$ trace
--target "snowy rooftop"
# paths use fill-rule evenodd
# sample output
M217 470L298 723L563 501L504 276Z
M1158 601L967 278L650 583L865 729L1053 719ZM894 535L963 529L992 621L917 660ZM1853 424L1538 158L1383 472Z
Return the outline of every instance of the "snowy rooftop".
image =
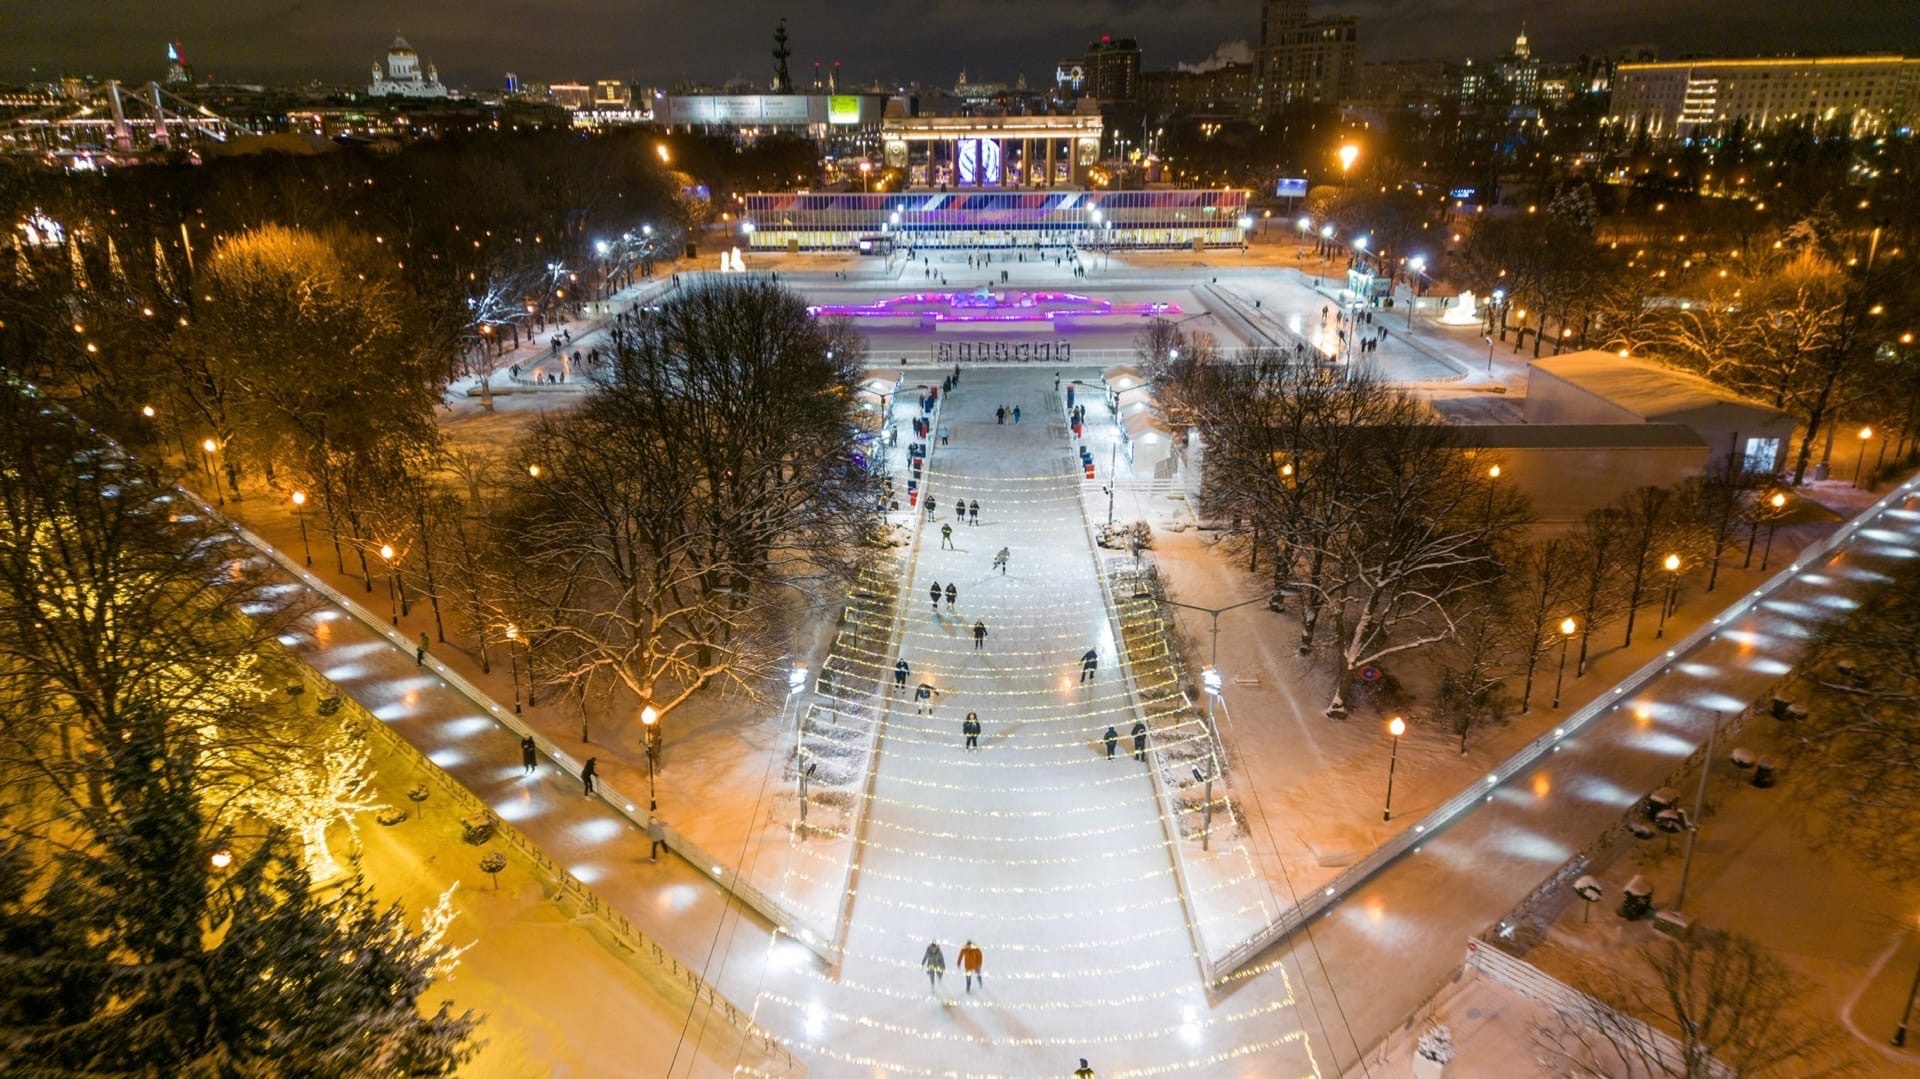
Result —
M1776 409L1731 392L1702 377L1640 358L1626 357L1604 350L1590 350L1534 360L1528 366L1575 385L1643 418L1656 419L1726 405L1736 405L1778 415Z

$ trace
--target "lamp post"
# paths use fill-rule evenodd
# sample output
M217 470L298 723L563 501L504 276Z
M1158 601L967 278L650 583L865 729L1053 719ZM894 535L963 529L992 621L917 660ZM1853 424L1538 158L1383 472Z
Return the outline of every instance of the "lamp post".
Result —
M1904 1047L1906 1043L1907 1033L1915 1002L1916 995L1920 995L1920 967L1917 967L1914 980L1911 986L1901 1020L1891 1042L1894 1047Z
M514 710L515 714L522 714L519 690L519 676L517 666L517 655L515 648L519 638L519 632L516 624L509 623L505 628L504 634L508 643L508 649L510 661L510 676L512 687Z
M209 437L204 439L201 445L204 455L203 459L210 484L215 492L218 505L224 506L224 495L221 489L213 459L221 447L215 438Z
M1675 602L1678 574L1681 567L1681 560L1678 555L1669 553L1662 564L1669 575L1665 598L1664 598L1656 631L1656 639L1661 638L1664 633L1664 623L1671 613Z
M1483 529L1490 529L1494 502L1494 496L1495 482L1502 476L1502 467L1497 463L1489 466L1487 474L1489 481L1487 485L1487 494L1483 524Z
M1860 485L1860 478L1868 443L1874 435L1871 426L1862 426L1857 433L1860 443L1852 485L1857 489Z
M1219 670L1212 666L1206 666L1202 672L1202 685L1208 699L1207 714L1207 719L1210 730L1214 728L1214 702L1220 695L1223 685L1223 678Z
M1250 216L1243 215L1239 218L1238 223L1241 234L1241 261L1244 266L1251 231L1255 223Z
M1515 317L1518 321L1515 344L1512 352L1519 353L1523 347L1526 329L1527 312L1525 308L1516 308Z
M1385 801L1383 809L1383 823L1391 820L1391 800L1397 762L1397 749L1401 736L1405 733L1406 725L1402 717L1396 715L1389 721L1388 730L1392 738Z
M1325 224L1320 231L1322 242L1320 246L1320 259L1319 266L1316 272L1316 287L1323 283L1325 265L1330 251L1331 241L1335 231L1333 225Z
M304 492L297 490L291 493L291 500L295 508L303 545L305 564L310 568L313 563L307 531L304 520L304 507L307 497Z
M863 187L863 194L870 194L869 178L872 166L870 161L863 161L859 165L859 171L862 177Z
M642 707L641 715L648 766L649 790L649 812L657 811L657 789L656 784L660 714L656 706L650 701Z
M1202 852L1209 850L1210 828L1212 809L1211 787L1213 782L1211 774L1202 771L1200 767L1194 765L1192 772L1194 779L1204 785L1202 811Z
M1562 654L1559 662L1554 695L1551 706L1555 708L1560 706L1567 656L1571 640L1577 631L1577 624L1574 618L1566 617L1558 626L1562 636Z
M1350 170L1360 152L1358 146L1351 143L1341 145L1338 153L1342 171L1342 187L1347 187Z
M1416 256L1408 262L1410 274L1409 281L1409 293L1407 317L1407 329L1411 331L1413 324L1414 310L1418 295L1418 278L1424 275L1425 257Z
M387 580L390 602L392 624L397 626L399 622L399 610L394 578L395 572L393 561L395 553L393 546L383 544L379 549L379 553L387 568Z

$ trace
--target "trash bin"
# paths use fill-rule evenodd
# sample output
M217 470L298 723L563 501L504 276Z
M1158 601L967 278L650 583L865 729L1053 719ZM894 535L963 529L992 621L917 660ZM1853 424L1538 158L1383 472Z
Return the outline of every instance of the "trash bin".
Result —
M1637 920L1653 910L1653 885L1643 876L1636 874L1623 889L1621 906L1618 911L1622 917L1628 920Z
M1756 764L1751 782L1754 787L1764 789L1772 787L1776 783L1775 772L1775 765L1771 759L1763 759Z

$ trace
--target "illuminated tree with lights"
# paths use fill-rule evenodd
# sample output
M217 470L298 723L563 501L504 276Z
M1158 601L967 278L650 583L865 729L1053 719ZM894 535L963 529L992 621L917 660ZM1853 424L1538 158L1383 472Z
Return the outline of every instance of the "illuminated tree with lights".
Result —
M369 791L373 776L369 767L370 749L363 736L345 726L337 726L318 747L304 750L299 757L272 771L249 789L239 804L248 810L300 839L303 868L314 881L328 882L342 870L329 848L327 833L334 824L344 824L358 847L357 816L386 808Z

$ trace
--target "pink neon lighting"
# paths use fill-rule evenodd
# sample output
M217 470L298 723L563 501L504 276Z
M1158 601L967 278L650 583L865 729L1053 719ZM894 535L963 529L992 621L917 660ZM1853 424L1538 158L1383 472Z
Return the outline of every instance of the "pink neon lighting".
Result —
M1182 314L1182 308L1175 302L1120 303L1073 293L1049 291L995 293L983 288L972 292L924 292L905 294L869 304L830 304L809 306L808 312L815 317L883 318L918 318L941 322L1026 322L1126 318L1151 318Z

